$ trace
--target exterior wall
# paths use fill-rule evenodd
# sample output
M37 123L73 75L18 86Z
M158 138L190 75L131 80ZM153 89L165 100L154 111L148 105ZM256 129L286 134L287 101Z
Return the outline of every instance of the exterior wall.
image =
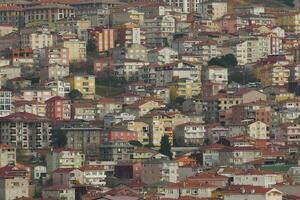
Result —
M15 198L20 197L29 197L29 182L26 178L22 177L13 177L11 178L0 178L0 199L3 200L15 200Z

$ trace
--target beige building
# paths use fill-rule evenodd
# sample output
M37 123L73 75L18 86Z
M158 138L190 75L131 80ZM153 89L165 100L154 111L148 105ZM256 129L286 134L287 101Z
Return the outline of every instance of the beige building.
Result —
M54 34L47 28L39 28L35 30L33 29L23 29L21 32L21 48L29 48L33 50L42 48L49 47L53 46L56 41L56 38Z
M8 176L1 176L0 179L0 199L3 200L14 200L19 197L29 197L29 182L27 178L26 177Z
M257 121L248 125L247 130L248 135L252 138L263 140L265 140L269 138L268 133L269 133L269 129L267 125L267 124L264 123L259 121Z
M65 77L69 76L69 68L70 67L57 64L52 64L50 65L45 67L41 69L40 75L42 80L59 80Z
M138 141L142 143L143 144L149 144L149 125L147 123L139 121L131 121L127 123L127 129L131 131L135 131L138 135Z
M54 149L52 152L48 153L46 157L47 163L47 169L49 173L52 173L55 169L60 168L77 168L82 167L85 161L85 155L81 152L77 150L69 149Z
M2 167L6 166L10 164L15 164L16 162L16 148L12 146L4 144L0 144L0 167Z
M10 33L17 31L17 28L13 26L9 25L0 25L0 37L4 36Z
M202 17L207 18L205 19L210 19L214 20L218 19L222 17L226 14L227 14L227 2L223 1L205 1L201 3L198 9L198 13L202 15Z
M70 188L58 186L53 186L43 189L42 193L42 197L52 199L52 198L56 199L65 200L74 200L75 198L75 190L74 188Z
M69 50L69 61L72 62L76 62L85 61L86 59L86 41L75 39L70 39L62 42L62 46L68 48Z

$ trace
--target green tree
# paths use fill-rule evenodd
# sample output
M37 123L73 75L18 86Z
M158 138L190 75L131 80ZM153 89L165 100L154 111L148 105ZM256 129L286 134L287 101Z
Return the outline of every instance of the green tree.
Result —
M82 98L82 93L79 91L75 89L76 90L72 90L69 94L70 95L68 95L71 101L73 102L74 100Z
M236 57L232 54L229 54L225 55L221 57L216 57L211 59L208 63L209 66L213 65L217 65L222 66L226 68L232 68L236 67L238 63Z
M58 148L65 147L65 146L67 143L67 137L65 132L60 130L56 130L52 132L52 145L54 148Z
M163 154L167 156L171 159L172 159L171 144L169 138L169 136L168 135L164 135L161 139L159 153Z
M129 144L134 146L141 147L144 145L140 142L136 140L132 140L128 142L130 143Z

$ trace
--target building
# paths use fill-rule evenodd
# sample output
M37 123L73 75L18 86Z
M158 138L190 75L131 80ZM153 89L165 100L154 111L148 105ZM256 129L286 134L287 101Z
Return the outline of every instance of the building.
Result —
M179 57L178 58L178 53L177 51L173 49L168 47L163 47L165 48L159 48L153 49L148 52L148 59L150 63L160 64L164 64L171 63L178 61Z
M96 106L94 102L80 101L82 102L76 102L72 103L71 112L71 118L77 120L83 120L88 121L95 120L96 118Z
M259 186L267 188L269 188L275 185L277 182L278 175L271 172L259 170L254 170L243 171L239 173L238 171L233 177L233 181L232 184L235 185L246 185Z
M127 129L133 131L135 131L137 134L137 140L143 144L149 144L149 125L147 123L139 121L131 121L127 122Z
M59 148L61 149L55 149L46 155L47 167L47 169L48 173L52 173L55 170L59 168L79 168L83 166L85 161L85 154L84 154L78 150L63 148Z
M0 118L1 139L1 143L12 145L18 148L27 150L34 149L40 149L47 148L51 146L51 138L52 132L51 134L52 127L50 121L46 118L38 116L33 114L22 112L17 112L4 117Z
M108 114L110 114L121 113L122 109L122 103L119 101L115 99L111 98L100 98L96 100L97 118L102 119Z
M100 159L104 161L109 161L128 160L133 159L133 154L134 146L133 146L126 142L117 140L112 142L107 142L101 145L100 146Z
M179 125L175 127L174 134L174 139L176 142L176 146L202 146L205 138L205 134L206 132L205 127L203 124L195 123L188 123L180 125Z
M30 29L26 28L28 29L23 29L21 32L21 48L25 49L28 48L33 50L42 48L49 47L53 46L56 41L56 38L53 32L46 28Z
M227 14L227 2L223 1L212 0L212 1L207 0L201 1L198 10L198 12L203 18L208 19L215 20L220 18Z
M60 80L68 76L69 76L69 66L61 65L54 63L55 64L51 64L42 68L40 72L41 80Z
M268 125L262 122L258 121L257 121L248 125L247 130L247 134L252 138L254 138L260 140L265 140L269 138L269 129Z
M2 144L0 146L0 167L3 167L8 165L12 165L16 164L16 148L10 145Z
M69 80L71 86L71 90L78 90L83 96L83 98L88 99L94 99L95 93L95 76L91 75L74 75L70 77Z
M272 188L267 188L256 186L237 186L239 187L233 186L234 187L229 186L228 188L223 189L222 194L223 192L223 199L226 200L246 199L251 200L259 199L266 200L282 200L282 192L279 191L279 190Z
M61 42L61 45L66 48L68 48L68 56L69 62L76 62L85 61L86 59L86 41L81 40L77 39L69 39Z
M47 22L50 24L56 23L58 21L62 19L75 16L74 9L74 7L68 5L62 4L57 4L53 3L55 4L41 4L33 6L30 6L24 9L25 23L26 24L42 22Z
M103 29L99 31L96 31L95 33L95 37L94 35L96 42L96 47L98 52L102 52L107 51L115 47L115 34L116 34L114 29Z
M164 181L169 182L176 183L178 180L178 176L179 178L178 172L179 168L177 163L178 162L165 159L155 159L151 160L148 160L144 162L143 163L142 170L142 174L141 178L143 183L148 184L153 184Z
M202 0L165 0L163 1L171 5L174 5L182 9L182 12L187 13L195 13L197 12L199 8L198 8L201 1Z
M149 130L149 135L150 143L154 145L155 146L160 146L161 138L165 135L169 136L169 139L172 146L173 144L173 134L172 117L169 116L164 114L151 114L150 112L150 114L143 116L142 120L150 125Z
M0 117L6 116L10 114L12 110L12 104L11 100L12 96L12 92L8 90L2 89L0 89Z
M212 83L227 84L228 82L228 69L224 68L220 66L210 66L203 69L204 73L203 71L204 78L204 82Z
M79 168L83 173L83 183L87 185L99 187L100 186L105 186L106 184L106 173L105 175L106 169L105 171L104 166L98 165L85 165Z
M145 32L145 31L138 27L123 27L125 28L121 28L117 29L117 35L118 35L117 39L117 43L124 47L127 47L133 45L133 44L144 45L146 41Z
M55 46L51 46L53 47L49 47L41 49L40 48L39 57L39 63L43 66L48 66L52 64L56 64L64 66L69 66L69 49L65 47Z
M6 176L5 173L0 176L0 199L3 200L13 200L19 197L29 197L29 181L26 177L18 176Z
M61 187L63 186L54 185L56 186L51 186L43 189L42 192L42 197L45 198L63 199L67 200L71 200L75 199L75 188Z
M63 97L67 97L71 90L71 87L69 82L62 81L58 80L54 81L52 81L45 83L45 87L49 89L51 89L51 90L53 94L54 95Z
M57 120L67 120L71 118L71 105L70 100L64 99L65 98L58 96L56 96L49 99L45 102L46 104L46 117L50 119Z
M276 21L276 25L282 28L287 32L289 32L296 33L296 34L300 32L300 17L299 19L300 13L296 11L297 12L292 12L284 13L281 15L277 17Z
M145 19L144 21L144 25L146 33L146 44L151 47L159 47L163 46L167 44L169 39L168 37L175 33L175 18L169 15L164 15L166 16L160 16L156 17L153 19Z
M168 84L170 89L170 97L173 101L178 97L182 97L186 99L191 99L191 98L199 96L201 91L201 83L188 78L183 78Z

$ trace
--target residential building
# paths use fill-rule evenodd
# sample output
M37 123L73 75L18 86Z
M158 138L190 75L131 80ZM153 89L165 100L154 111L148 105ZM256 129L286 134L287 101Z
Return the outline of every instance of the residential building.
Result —
M259 170L247 170L249 171L244 171L236 173L233 177L233 181L232 184L235 185L246 185L259 186L267 188L269 188L273 186L277 183L277 179L278 175L271 172Z
M0 177L0 199L3 200L13 200L17 198L24 197L29 197L29 181L26 177L18 176L8 176L4 174L3 173Z
M204 18L214 20L218 19L222 17L226 14L227 14L227 2L221 1L212 0L214 1L209 1L203 0L205 1L201 1L198 9L198 13Z
M151 47L160 47L165 45L168 44L169 36L175 32L175 19L170 15L166 15L164 16L160 16L156 17L153 19L145 19L144 21L144 25L146 33L146 44Z
M121 113L117 114L108 114L103 117L104 124L104 128L108 128L112 127L117 124L123 122L131 121L135 120L136 116L132 115L128 113Z
M143 116L142 120L149 124L150 126L149 137L151 145L152 144L159 147L160 146L161 138L165 135L167 135L169 138L171 145L173 145L173 134L172 119L170 116L163 114L159 114L151 113L144 116Z
M296 34L300 32L300 23L299 19L300 13L296 11L295 12L283 13L279 16L277 17L276 21L276 25L282 28L287 32L289 32L296 33Z
M279 127L272 129L274 130L274 134L277 139L280 139L284 141L289 144L299 144L300 142L300 125L295 123L283 123L278 126Z
M215 83L223 84L227 84L228 82L228 69L224 68L220 66L209 66L205 68L203 68L204 82Z
M69 66L67 66L56 64L51 64L47 66L42 68L40 72L41 78L41 80L59 80L64 78L68 76L69 76Z
M51 146L51 138L52 132L51 134L52 127L49 119L32 114L23 112L17 112L4 117L0 118L1 139L1 143L12 145L18 148L29 150L32 149L40 149L47 148Z
M47 154L46 156L47 164L47 169L48 173L52 173L55 170L59 168L79 168L84 165L85 159L85 154L84 154L78 150L63 148L58 148L60 149L55 149Z
M71 188L58 186L57 185L55 186L51 186L43 189L42 192L42 197L45 198L50 198L61 199L70 200L75 199L75 188Z
M150 112L152 110L156 108L161 108L160 103L156 102L158 101L143 99L135 102L126 106L125 108L125 112L130 113L131 113L137 117L138 118L143 116Z
M135 44L142 45L144 45L146 41L145 31L138 27L124 27L117 29L117 35L118 35L117 39L117 43L124 47L128 47Z
M32 6L30 6L24 9L25 24L35 23L39 22L44 21L48 22L50 24L55 23L60 20L66 18L75 16L74 9L74 7L68 5L55 3L53 4L43 4Z
M111 98L99 98L101 99L97 99L96 102L97 118L101 119L108 114L115 113L120 113L122 110L122 103L119 101L115 99Z
M196 13L198 11L199 3L202 1L198 0L165 0L163 1L171 5L174 5L182 9L182 12L187 13Z
M169 182L175 183L178 182L178 176L179 178L178 172L179 168L177 163L178 162L165 159L151 159L153 160L148 160L144 162L143 163L141 180L142 178L143 183L148 184L152 184L164 181Z
M106 184L106 176L105 172L106 172L103 166L99 165L85 165L79 168L82 172L83 176L83 183L87 185L99 187L100 186L105 186Z
M47 100L52 97L52 91L49 89L25 89L27 90L22 90L23 95L22 96L24 100L29 101L35 101L43 103Z
M53 32L46 28L32 29L26 28L28 29L23 29L21 32L21 48L25 49L28 48L33 50L42 48L49 47L53 46L56 41L56 37Z
M135 131L131 131L126 129L118 128L112 128L108 133L108 141L114 141L118 140L126 142L132 141L136 141L138 140L137 133Z
M76 102L72 104L71 111L71 118L73 119L89 121L97 119L96 118L96 106L94 102L87 102L81 101L83 102Z
M262 122L258 121L257 121L248 125L247 130L247 134L252 138L254 138L260 140L265 140L269 138L269 129L268 125Z
M57 185L63 187L69 188L73 186L77 183L79 182L79 183L83 184L83 174L81 170L77 168L56 168L58 169L54 170L52 175L53 185Z
M11 114L12 108L12 92L8 90L2 89L0 89L0 117L6 116L10 114Z
M176 126L174 132L174 139L176 142L176 146L198 146L203 145L203 143L205 139L205 125L203 124L197 123L193 123L189 122L191 123L187 123L180 125Z
M128 160L133 159L133 154L134 146L133 146L126 142L117 140L112 142L107 142L101 145L100 146L100 159L104 161L109 161Z
M168 84L170 89L170 97L173 101L174 100L178 97L182 97L186 99L191 99L191 98L199 96L201 91L201 83L188 78L183 78Z
M78 90L83 96L83 98L88 99L94 99L95 95L95 76L91 75L74 75L70 77L69 80L71 86L71 90Z
M171 63L178 61L179 57L178 58L178 53L177 51L173 49L168 47L163 47L165 48L159 48L153 49L148 52L148 59L150 63L160 64L164 64Z
M4 144L0 144L0 167L3 167L9 165L15 165L16 163L16 148L13 146Z
M71 90L71 87L69 82L67 82L59 80L56 80L52 81L45 83L45 87L49 89L51 89L51 90L53 94L54 95L63 97L67 97Z
M70 40L65 40L61 42L61 44L63 47L68 48L68 56L69 62L76 62L85 61L86 59L86 41L81 40L77 39L68 39Z
M114 29L103 29L95 32L95 37L97 50L98 52L102 52L107 51L114 48L115 46L115 34L116 34Z
M126 126L128 130L135 131L137 134L137 141L141 142L143 144L149 144L149 125L147 123L139 121L129 121L128 123L127 121L127 126Z
M64 66L69 66L69 49L65 47L55 46L51 46L53 47L48 47L40 49L39 56L39 63L43 66L48 66L52 64L56 64Z
M55 96L45 101L46 105L46 117L50 119L57 120L67 120L71 118L71 105L70 100L64 99L64 98L59 96Z
M143 61L130 59L126 59L121 61L120 62L115 64L114 74L119 78L123 78L127 81L137 81L139 77L138 74L139 69L148 64L144 62Z

